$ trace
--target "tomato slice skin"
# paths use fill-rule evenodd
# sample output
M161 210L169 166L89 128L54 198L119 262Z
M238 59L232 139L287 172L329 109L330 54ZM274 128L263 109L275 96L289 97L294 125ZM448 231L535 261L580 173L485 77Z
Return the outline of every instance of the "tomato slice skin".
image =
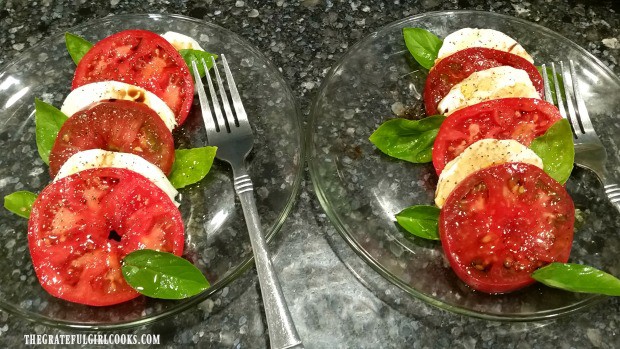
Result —
M43 288L53 296L72 302L95 306L103 306L121 303L137 297L138 293L125 282L120 267L122 258L136 249L150 248L182 255L184 246L184 230L182 218L178 209L165 193L145 177L133 171L116 168L98 168L86 170L58 180L45 187L33 205L28 225L28 242L35 272Z
M510 66L514 68L524 70L529 76L534 86L541 98L544 96L544 84L540 73L534 65L522 57L503 51L487 48L482 48L476 47L462 50L442 59L430 70L425 83L424 94L424 102L427 115L434 115L439 114L437 107L439 103L448 93L452 87L466 78L475 72L501 66Z
M463 108L456 111L452 114L442 123L433 145L432 158L433 164L438 175L442 172L447 163L458 156L465 148L479 140L491 138L500 140L509 139L515 140L526 146L530 145L533 139L544 134L550 126L562 118L555 106L543 100L528 98L505 98L487 101Z
M475 290L491 294L511 292L536 282L530 276L533 271L552 262L568 262L573 239L574 219L574 203L564 187L550 177L538 167L523 163L506 163L476 171L459 184L449 196L440 213L439 224L440 239L447 258L452 268L459 278Z
M174 159L174 140L172 134L158 115L151 109L143 103L125 100L115 100L100 103L86 110L80 111L65 121L60 130L50 153L49 159L50 165L49 169L52 177L56 175L62 166L71 156L80 151L91 149L99 149L132 153L141 157L157 166L166 174L170 173Z
M72 90L92 82L111 80L132 84L149 90L165 101L175 114L179 126L185 121L193 103L194 87L192 77L186 64L176 49L166 40L158 34L145 30L126 30L114 34L99 41L87 52L77 65L72 84Z

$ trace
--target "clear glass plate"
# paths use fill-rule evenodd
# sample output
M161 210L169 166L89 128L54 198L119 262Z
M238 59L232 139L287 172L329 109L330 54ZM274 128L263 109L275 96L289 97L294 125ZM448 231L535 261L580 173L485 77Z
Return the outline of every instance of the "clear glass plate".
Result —
M392 118L423 113L421 95L427 73L413 59L405 47L401 32L403 27L422 27L441 37L464 27L490 28L499 30L518 40L534 58L537 64L570 59L575 60L580 84L596 129L610 153L609 170L617 174L619 164L617 147L620 143L620 120L617 113L620 108L620 79L591 54L555 32L530 22L499 14L473 11L452 11L420 14L390 24L367 37L351 48L327 76L313 104L308 138L311 156L309 166L316 193L330 219L342 236L359 255L378 272L413 296L444 309L481 318L518 321L550 318L574 312L605 297L572 293L549 288L538 284L508 295L488 295L473 291L456 277L444 256L440 244L413 237L397 225L394 215L410 205L432 204L437 177L431 164L413 164L388 157L376 149L367 139L382 122ZM600 184L592 174L576 167L566 187L583 216L583 222L577 223L571 261L594 266L620 276L619 239L620 215L607 201Z
M144 324L182 311L209 297L239 276L252 262L251 247L241 209L234 192L230 166L216 161L209 175L199 183L181 190L182 198L180 207L186 227L185 257L199 267L213 286L196 297L181 301L162 301L143 297L115 306L99 308L70 303L50 296L40 286L33 270L27 246L27 220L20 218L4 209L0 210L0 308L32 320L56 326L78 328L123 328ZM290 90L276 67L252 45L232 32L212 24L185 17L169 15L119 15L96 20L68 30L94 42L120 30L141 28L160 33L171 30L194 37L208 52L226 53L256 137L253 151L249 160L249 170L254 182L258 209L267 238L271 239L281 226L292 206L300 187L304 162L303 138L300 113ZM34 99L39 98L60 107L70 88L75 65L66 51L63 33L48 38L25 52L0 70L0 144L3 154L0 160L0 196L20 190L38 192L50 182L47 166L40 160L35 142ZM196 98L188 120L175 134L176 148L186 148L206 145L204 128Z

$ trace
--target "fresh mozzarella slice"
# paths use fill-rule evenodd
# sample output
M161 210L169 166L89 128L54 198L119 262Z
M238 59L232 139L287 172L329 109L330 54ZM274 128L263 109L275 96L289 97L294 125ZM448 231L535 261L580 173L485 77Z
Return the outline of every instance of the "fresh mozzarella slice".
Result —
M190 37L176 32L169 31L161 35L169 42L178 50L184 49L188 49L204 51L200 46L197 41Z
M145 103L159 115L171 132L177 124L174 113L163 100L154 94L140 87L122 82L114 81L101 81L84 85L72 91L66 98L61 108L62 112L69 117L79 111L89 107L94 104L103 100L117 99L128 100Z
M438 57L435 64L441 59L461 50L474 47L481 47L494 49L511 53L524 58L532 63L534 62L531 56L527 53L523 47L510 37L503 33L492 29L464 28L450 34L445 38L441 47L438 53Z
M179 193L172 185L163 172L156 166L147 161L140 156L129 153L112 152L100 149L92 149L79 152L72 156L64 163L54 179L54 181L87 169L107 167L120 168L131 170L137 172L150 180L167 194L178 208L180 204L174 199Z
M524 70L518 69L508 66L500 66L476 72L452 87L448 94L438 103L438 111L443 114L448 115L458 109L485 101L493 99L517 97L532 98L540 98L528 75Z
M448 163L440 175L437 186L435 200L436 205L441 208L452 191L462 180L472 173L481 169L495 165L508 162L521 162L531 164L542 169L543 165L542 159L529 148L514 140L482 139L472 144L468 147L458 156Z

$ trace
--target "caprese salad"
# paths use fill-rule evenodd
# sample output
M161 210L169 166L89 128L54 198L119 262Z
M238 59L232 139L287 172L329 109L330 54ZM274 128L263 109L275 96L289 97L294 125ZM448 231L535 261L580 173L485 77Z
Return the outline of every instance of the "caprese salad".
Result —
M492 294L512 292L539 281L551 286L575 291L620 295L620 280L591 267L568 263L573 237L575 210L573 202L563 185L570 176L574 159L574 148L571 128L555 106L543 100L544 91L542 78L532 58L521 45L504 33L489 29L465 28L449 34L443 41L422 28L404 28L403 34L408 50L422 67L429 69L424 88L424 106L428 117L418 120L392 119L382 124L369 139L379 149L390 156L416 163L432 162L438 177L434 206L412 206L396 214L396 220L408 231L423 238L440 240L447 260L457 276L474 290Z
M19 192L5 197L5 207L28 219L28 244L35 272L43 288L53 296L69 301L94 306L104 306L125 302L142 294L162 298L183 298L196 294L210 286L202 273L188 262L176 257L182 255L185 241L184 226L177 202L178 189L197 182L208 173L217 149L210 147L176 150L172 131L185 122L193 102L194 84L185 58L210 60L211 54L204 51L195 40L179 33L169 32L162 35L146 30L126 30L106 37L93 45L84 39L70 34L66 35L67 49L77 65L72 84L72 89L59 110L40 100L35 101L35 111L37 148L44 162L48 163L52 182L38 194Z

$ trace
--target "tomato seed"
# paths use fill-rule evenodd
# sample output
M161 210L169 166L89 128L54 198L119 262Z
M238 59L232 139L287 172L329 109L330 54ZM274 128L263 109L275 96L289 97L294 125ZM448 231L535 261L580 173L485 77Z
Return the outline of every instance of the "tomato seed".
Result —
M472 259L471 266L480 271L488 271L490 268L490 263L480 258L477 258L473 260Z
M480 183L476 184L473 191L475 192L479 192L483 191L487 189L486 183L484 182L478 182Z

